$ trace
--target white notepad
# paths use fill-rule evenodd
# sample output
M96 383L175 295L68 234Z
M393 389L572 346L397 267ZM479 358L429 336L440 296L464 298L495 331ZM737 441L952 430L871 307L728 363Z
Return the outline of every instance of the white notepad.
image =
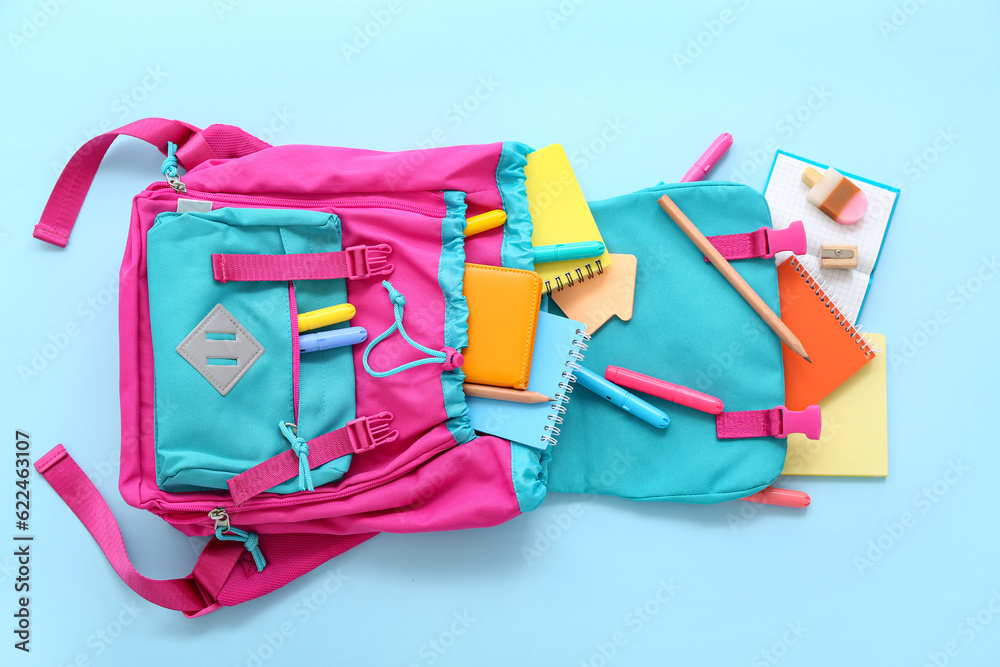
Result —
M842 225L835 222L806 200L805 196L810 187L800 179L803 171L810 166L824 171L828 166L778 150L766 185L764 194L771 210L772 224L775 229L784 229L793 221L802 220L807 236L807 253L798 257L812 275L820 278L826 290L850 321L857 323L864 303L884 240L899 194L898 189L878 183L838 170L858 186L868 198L868 208L862 220L853 225ZM819 256L821 245L858 245L858 265L856 269L821 269ZM776 263L780 265L792 253L782 252L775 255Z

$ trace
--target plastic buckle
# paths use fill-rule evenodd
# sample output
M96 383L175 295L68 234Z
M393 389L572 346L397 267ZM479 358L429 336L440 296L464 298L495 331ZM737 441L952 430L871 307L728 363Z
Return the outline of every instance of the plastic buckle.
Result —
M345 250L348 268L348 276L353 279L365 279L370 277L371 273L368 263L368 247L363 245L349 247Z
M370 450L376 447L378 442L372 433L370 427L369 422L367 417L360 417L347 422L346 426L352 450L354 453L358 453Z
M797 255L805 254L807 249L807 242L803 222L799 220L791 223L787 228L778 230L764 227L767 244L768 253L762 256L766 258L773 258L778 252L789 251Z
M777 407L781 412L782 422L777 438L784 438L793 433L804 434L809 440L819 440L821 436L822 426L821 410L819 405L812 405L801 411L792 411L782 405Z

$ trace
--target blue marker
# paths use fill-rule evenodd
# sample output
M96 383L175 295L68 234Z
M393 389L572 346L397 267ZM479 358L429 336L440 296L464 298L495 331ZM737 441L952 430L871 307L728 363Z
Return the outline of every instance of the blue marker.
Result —
M560 261L591 258L601 256L605 251L605 245L598 241L586 241L533 247L535 263L548 263Z
M579 367L574 372L577 383L598 395L603 397L616 406L658 428L666 428L669 423L669 418L667 414L643 400L638 398L615 384L608 381L585 368Z
M299 337L300 353L306 353L353 345L365 341L367 337L367 330L362 327L348 327L346 328L334 329L301 335Z

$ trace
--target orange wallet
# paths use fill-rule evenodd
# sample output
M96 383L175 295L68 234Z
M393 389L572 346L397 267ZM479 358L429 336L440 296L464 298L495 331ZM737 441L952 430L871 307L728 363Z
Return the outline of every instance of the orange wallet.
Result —
M528 384L542 288L542 282L537 272L500 267L466 263L463 290L469 307L468 329L469 345L463 352L465 360L462 368L466 376L466 382L525 390Z

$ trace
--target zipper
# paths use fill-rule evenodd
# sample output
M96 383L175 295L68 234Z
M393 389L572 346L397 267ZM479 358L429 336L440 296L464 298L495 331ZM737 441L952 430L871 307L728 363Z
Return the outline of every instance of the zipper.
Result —
M229 531L231 527L230 520L227 512L224 507L216 507L209 512L208 515L209 519L214 520L214 529L218 532L221 527L221 532L225 533Z
M224 516L228 522L230 512L234 515L250 511L274 508L284 508L302 505L329 501L351 496L392 482L413 471L414 467L392 473L389 477L352 489L343 491L317 492L300 492L300 496L293 500L247 503L238 509L228 511L223 507L213 506L208 502L198 503L189 511L179 510L176 515L170 512L165 512L160 515L171 524L195 524L204 522L204 509L210 507L209 518L215 521L217 516ZM435 456L451 449L450 447L437 452L420 463L424 463ZM156 506L161 507L160 503L156 500ZM219 511L219 515L212 514Z
M404 203L389 199L374 197L359 198L355 197L336 197L328 199L314 199L304 196L300 198L290 197L284 198L267 195L238 195L223 193L199 191L187 187L186 194L208 200L244 204L252 204L267 203L288 208L295 208L307 204L311 207L327 206L349 208L385 208L408 211L430 216L438 216L442 211L431 207ZM172 194L176 192L167 181L159 181L151 184L145 191L154 192L169 190Z

